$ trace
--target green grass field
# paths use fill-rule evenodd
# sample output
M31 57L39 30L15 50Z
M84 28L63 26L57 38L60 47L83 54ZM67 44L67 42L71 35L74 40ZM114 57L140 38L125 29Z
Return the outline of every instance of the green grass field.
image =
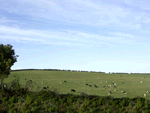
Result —
M7 83L11 82L14 78L14 76L19 77L20 83L22 85L24 85L27 80L33 80L37 84L34 86L39 85L41 85L41 87L48 86L53 88L57 88L60 94L64 94L71 93L71 89L75 89L77 91L73 94L80 94L80 92L84 92L90 95L108 96L108 92L112 90L112 94L109 96L121 98L125 96L120 92L123 91L127 91L127 93L126 97L133 98L139 96L144 97L144 94L148 95L145 98L150 100L150 93L146 93L147 90L150 91L150 75L144 75L126 74L122 74L122 77L120 76L121 74L110 74L98 73L78 72L57 71L37 71L33 70L35 71L17 71L11 72L11 73L8 78L4 79L4 82ZM102 89L104 88L102 87L106 85L110 85L112 86L106 89ZM111 83L111 82L116 83L116 91L114 91L115 89ZM37 90L34 88L31 90L36 91L38 91L42 89L43 88L40 88ZM85 85L85 84L87 83L93 86L91 87ZM99 87L97 88L96 88L92 85L96 84ZM68 83L64 83L64 80L68 81L66 82ZM140 81L143 81L143 83L140 83ZM26 77L27 79L26 81L25 79ZM40 82L44 82L43 84ZM121 83L124 82L124 84ZM144 78L145 76L145 80ZM107 80L107 84L106 82Z

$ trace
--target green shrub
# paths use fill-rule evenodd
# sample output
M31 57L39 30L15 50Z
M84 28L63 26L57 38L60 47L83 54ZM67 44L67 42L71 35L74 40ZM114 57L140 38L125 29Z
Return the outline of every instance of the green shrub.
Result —
M106 113L111 113L111 109L109 107L106 111Z
M8 105L9 109L11 109L14 105L14 103L12 103Z
M58 98L56 97L55 96L52 100L52 102L57 102Z
M97 106L96 102L94 102L92 103L93 107L96 107Z
M2 102L6 102L8 98L7 97L3 97L5 98L2 98Z
M48 109L48 112L52 112L53 110L52 106L51 108L50 106Z
M149 108L148 104L145 104L144 108L147 109Z
M39 107L37 106L36 105L33 109L33 113L37 113L39 111Z
M11 103L15 103L15 99L16 100L14 96L10 98L9 101ZM17 98L17 100L18 100L18 99Z
M39 104L37 100L35 100L34 103L35 106L38 106Z
M24 112L27 113L31 113L31 111L32 110L28 109Z
M59 112L59 108L58 105L55 109L56 112Z

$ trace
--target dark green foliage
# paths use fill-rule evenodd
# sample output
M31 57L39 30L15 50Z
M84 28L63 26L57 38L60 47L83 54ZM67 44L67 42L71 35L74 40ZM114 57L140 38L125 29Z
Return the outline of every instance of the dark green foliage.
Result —
M7 78L10 73L10 69L12 65L13 66L15 62L17 62L16 56L17 58L18 56L19 55L15 56L14 55L15 53L13 49L12 50L12 46L8 44L6 45L0 44L0 76L2 87L2 89L4 92L3 83L4 78Z
M138 96L137 101L138 102L139 102L143 104L144 104L145 100L145 98L140 98L142 97L139 98Z
M59 101L58 100L57 96L56 98L55 96L52 101L55 102Z
M62 101L60 102L64 103L68 100L65 98L64 98L60 100Z
M124 100L119 104L122 106L128 106L129 104L130 103L126 100Z

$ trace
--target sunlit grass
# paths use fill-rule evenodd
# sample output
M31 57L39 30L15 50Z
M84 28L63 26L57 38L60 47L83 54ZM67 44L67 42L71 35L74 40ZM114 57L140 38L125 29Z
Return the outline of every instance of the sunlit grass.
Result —
M128 92L127 97L131 97L132 98L136 96L143 95L146 91L150 89L149 80L150 82L150 77L147 75L137 75L129 74L131 75L122 74L122 76L119 75L121 74L109 74L99 73L79 72L75 72L55 71L23 71L19 72L15 71L17 72L11 72L10 76L6 79L5 78L5 82L8 82L12 80L14 75L18 76L20 79L20 84L24 84L25 82L25 78L31 79L37 83L36 85L40 85L41 87L48 86L55 86L60 93L65 94L67 93L65 92L70 92L70 88L71 90L72 88L76 90L75 94L80 94L81 91L85 92L89 92L89 94L93 94L101 96L107 96L108 94L108 90L111 90L113 93L110 95L112 96L121 98L123 95L120 91L124 90ZM150 97L149 92L145 98L150 99ZM93 86L91 87L85 85L85 84L87 83ZM96 84L99 87L97 88L96 88L92 85ZM118 88L114 88L111 82L115 83L113 84ZM103 86L107 85L106 86L108 87L104 89ZM68 81L66 82L68 83L64 83L64 80ZM38 92L41 89L37 89ZM124 84L121 83L124 82ZM36 89L34 88L33 88L34 90ZM116 91L113 90L117 89L116 90ZM145 80L144 78L145 76ZM142 80L142 84L141 82Z

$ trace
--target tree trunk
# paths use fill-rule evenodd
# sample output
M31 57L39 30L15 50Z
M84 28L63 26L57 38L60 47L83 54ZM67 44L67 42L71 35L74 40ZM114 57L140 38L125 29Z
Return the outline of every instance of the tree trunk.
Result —
M4 91L3 82L4 78L2 78L1 81L1 85L2 91Z

